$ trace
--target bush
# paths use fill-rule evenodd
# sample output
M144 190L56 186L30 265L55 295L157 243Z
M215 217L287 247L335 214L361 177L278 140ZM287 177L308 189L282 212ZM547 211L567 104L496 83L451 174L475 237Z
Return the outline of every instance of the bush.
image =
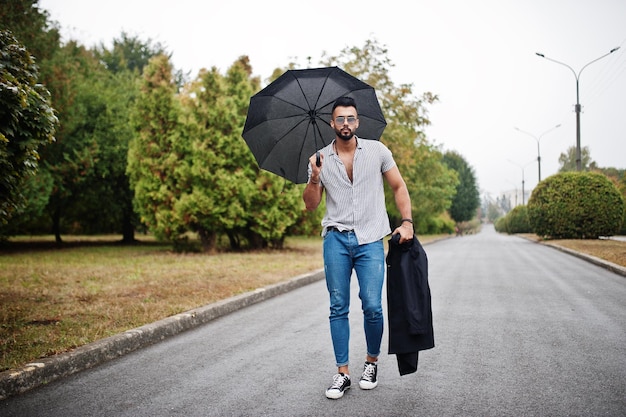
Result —
M428 218L423 222L419 222L416 228L415 232L418 234L450 234L454 233L454 228L455 224L447 212L445 212L440 215L436 217L432 217ZM392 231L394 226L397 222L391 221Z
M507 216L503 216L496 219L493 224L496 231L502 233L506 233L506 221L505 217Z
M533 231L540 236L559 239L594 239L600 236L610 236L619 231L622 223L624 211L624 199L614 184L605 175L595 172L567 172L554 175L540 182L534 190L528 202L528 218Z
M528 214L527 206L517 206L503 217L499 218L494 225L496 230L496 231L510 234L521 233L532 233L532 229L528 220L527 212Z

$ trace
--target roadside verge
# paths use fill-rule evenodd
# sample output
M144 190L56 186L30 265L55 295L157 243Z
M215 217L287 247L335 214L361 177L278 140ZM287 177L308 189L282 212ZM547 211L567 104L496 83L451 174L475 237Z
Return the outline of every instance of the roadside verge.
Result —
M298 276L284 282L261 288L201 307L191 310L85 345L74 350L27 364L20 368L0 373L0 400L25 392L33 388L93 367L105 362L145 347L243 308L320 280L324 278L324 270L320 269L311 273Z
M626 277L626 268L616 264L591 255L586 254L572 250L568 248L551 243L547 242L536 242L548 246L577 257L585 260L589 262L602 267L613 272Z

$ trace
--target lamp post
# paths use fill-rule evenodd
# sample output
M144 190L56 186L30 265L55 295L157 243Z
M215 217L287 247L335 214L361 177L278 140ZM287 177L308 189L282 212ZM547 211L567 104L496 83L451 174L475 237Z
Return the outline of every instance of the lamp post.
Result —
M616 47L611 50L607 53L597 58L583 66L577 74L572 67L564 63L547 57L543 54L538 52L535 54L548 60L556 63L565 66L571 70L575 77L576 81L576 103L575 107L576 117L576 161L577 171L581 171L581 157L580 134L580 116L581 106L579 102L579 81L580 75L585 68L591 64L605 57L618 50L621 47Z
M509 159L508 161L512 163L520 168L522 173L522 205L525 205L525 187L524 168L526 167L530 164L534 162L534 160L527 163L522 166L513 161Z
M538 182L542 181L541 180L541 166L540 145L540 141L541 139L544 135L561 126L561 124L559 124L546 131L537 137L534 135L528 132L522 130L516 127L515 128L515 129L532 137L536 140L537 144L538 156L537 155L538 171Z

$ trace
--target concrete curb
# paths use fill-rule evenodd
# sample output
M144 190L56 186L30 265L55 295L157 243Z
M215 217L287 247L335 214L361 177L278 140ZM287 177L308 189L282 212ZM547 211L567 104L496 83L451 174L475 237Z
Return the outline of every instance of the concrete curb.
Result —
M568 248L546 241L540 241L536 240L523 236L517 236L529 241L553 248L560 251L564 252L582 259L625 277L626 277L626 268L621 266L597 257L590 255L578 252Z
M561 251L577 257L604 268L620 275L626 277L626 268L594 256L578 252L562 246L545 242L537 242L547 246L548 246Z
M25 392L36 387L90 368L160 341L235 311L320 280L324 278L324 270L320 269L311 273L295 277L287 281L265 287L224 300L166 318L86 345L69 352L43 359L39 362L29 363L16 370L11 370L0 373L0 400Z

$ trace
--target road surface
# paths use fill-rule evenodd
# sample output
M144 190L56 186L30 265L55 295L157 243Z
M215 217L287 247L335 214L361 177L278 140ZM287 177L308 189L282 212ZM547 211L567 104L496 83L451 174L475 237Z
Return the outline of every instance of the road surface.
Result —
M240 310L141 350L0 402L0 416L372 416L626 416L626 278L563 252L517 237L498 234L488 225L479 234L448 239L424 246L429 259L436 348L421 353L418 373L400 377L395 357L386 353L388 336L385 332L379 366L379 386L371 391L361 391L356 383L365 353L360 308L353 279L351 359L354 384L341 400L330 400L323 396L335 370L328 325L328 300L323 280Z

